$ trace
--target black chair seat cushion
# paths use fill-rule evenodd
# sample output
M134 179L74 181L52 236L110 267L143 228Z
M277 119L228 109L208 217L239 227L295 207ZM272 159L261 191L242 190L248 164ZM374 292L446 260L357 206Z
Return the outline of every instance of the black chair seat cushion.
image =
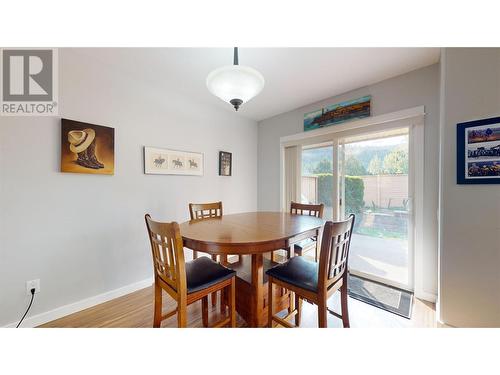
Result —
M237 272L225 267L209 258L204 256L185 263L187 283L187 292L190 293L200 291L220 282L231 278Z
M304 240L299 242L294 245L294 251L299 254L301 254L306 250L315 246L315 241L312 239L306 239Z
M267 275L300 288L315 292L317 291L318 281L318 263L306 260L304 257L293 257L286 262L278 265L266 271Z

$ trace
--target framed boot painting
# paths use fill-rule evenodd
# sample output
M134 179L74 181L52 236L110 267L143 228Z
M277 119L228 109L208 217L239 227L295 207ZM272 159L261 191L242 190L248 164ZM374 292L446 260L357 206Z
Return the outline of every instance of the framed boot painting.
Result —
M61 124L61 172L114 175L114 128L86 123L67 119L62 119Z

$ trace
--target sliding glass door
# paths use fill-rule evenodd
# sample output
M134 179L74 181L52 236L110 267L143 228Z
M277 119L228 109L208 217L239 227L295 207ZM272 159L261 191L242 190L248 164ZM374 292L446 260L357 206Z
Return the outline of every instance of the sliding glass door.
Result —
M410 165L409 154L409 128L402 128L383 132L358 134L356 136L339 138L339 192L340 196L339 203L341 216L346 217L351 213L355 214L356 218L349 259L351 273L406 289L412 289L413 266L410 235L412 224L409 184Z
M384 130L359 130L348 132L339 132L332 135L329 141L313 142L288 148L295 152L285 152L285 165L287 165L284 182L286 191L290 197L283 208L288 211L289 202L293 200L311 204L324 203L324 219L329 220L342 220L353 212L356 216L349 263L350 273L390 285L409 290L413 290L413 223L411 182L410 137L409 126Z

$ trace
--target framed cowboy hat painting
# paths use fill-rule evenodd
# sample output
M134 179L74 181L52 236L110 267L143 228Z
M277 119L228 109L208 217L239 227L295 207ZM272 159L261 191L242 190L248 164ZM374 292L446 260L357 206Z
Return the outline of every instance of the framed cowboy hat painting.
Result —
M114 128L80 122L63 118L61 124L61 172L114 175Z

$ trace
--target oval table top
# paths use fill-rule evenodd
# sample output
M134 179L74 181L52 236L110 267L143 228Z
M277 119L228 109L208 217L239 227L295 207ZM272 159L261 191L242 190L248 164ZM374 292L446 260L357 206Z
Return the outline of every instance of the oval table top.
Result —
M186 247L196 250L216 254L249 254L262 253L283 248L289 239L320 228L326 221L312 216L294 215L283 212L249 212L244 213L225 215L221 217L199 220L192 220L180 224L180 230Z

